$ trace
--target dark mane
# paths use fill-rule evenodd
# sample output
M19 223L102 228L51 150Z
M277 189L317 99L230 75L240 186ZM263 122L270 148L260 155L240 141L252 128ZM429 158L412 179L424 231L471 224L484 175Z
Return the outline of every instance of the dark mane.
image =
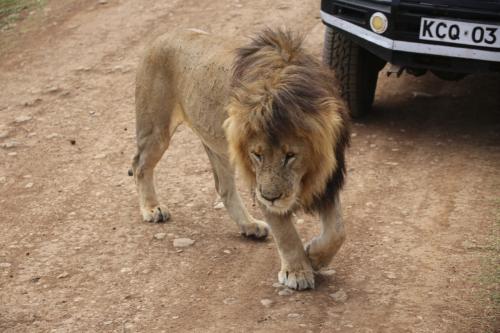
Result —
M310 145L317 151L324 151L326 147L317 147L318 141L335 143L331 148L334 152L335 165L323 181L321 194L314 192L314 198L303 203L304 210L315 210L334 201L335 196L344 183L345 173L345 162L344 153L349 141L348 116L338 90L335 79L331 71L303 49L303 38L287 30L276 30L266 29L252 39L249 44L236 50L231 83L232 89L230 106L235 109L250 127L264 133L271 144L277 145L283 136L291 133L301 140L310 141ZM311 175L304 181L303 188L318 186L318 180L314 179L315 175Z

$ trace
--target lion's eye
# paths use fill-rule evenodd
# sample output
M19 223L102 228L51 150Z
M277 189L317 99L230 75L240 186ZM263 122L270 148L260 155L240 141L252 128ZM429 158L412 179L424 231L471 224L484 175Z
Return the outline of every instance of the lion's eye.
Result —
M251 156L254 161L258 163L261 163L262 161L262 155L259 154L255 152L251 152Z
M293 152L289 152L285 155L284 164L285 165L287 165L294 161L296 158L296 154L292 153Z

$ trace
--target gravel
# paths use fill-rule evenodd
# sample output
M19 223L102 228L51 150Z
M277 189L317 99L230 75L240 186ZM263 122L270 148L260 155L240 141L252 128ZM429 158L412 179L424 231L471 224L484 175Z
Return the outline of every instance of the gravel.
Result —
M340 290L334 293L330 294L330 296L335 302L340 303L344 303L348 298L348 296L344 290L340 289Z
M175 238L173 242L174 247L188 247L194 244L195 242L196 241L188 238Z
M154 238L158 240L162 240L163 239L167 236L166 233L158 233L154 235Z
M279 291L278 295L283 296L289 296L293 294L295 292L291 289L288 288L284 289L280 291Z
M269 299L261 299L261 301L260 301L263 306L266 307L270 307L273 303L273 301Z
M15 123L23 123L31 120L33 118L30 116L22 115L24 116L19 116L15 118Z

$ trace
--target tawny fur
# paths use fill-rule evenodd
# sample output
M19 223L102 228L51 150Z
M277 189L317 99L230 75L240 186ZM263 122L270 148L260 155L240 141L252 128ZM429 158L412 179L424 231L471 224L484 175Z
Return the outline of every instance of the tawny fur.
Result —
M234 41L225 41L205 33L195 32L167 34L156 39L148 48L138 68L136 83L136 114L137 152L133 159L132 170L138 189L141 212L145 221L162 222L171 217L166 208L158 202L154 185L154 168L166 150L177 127L184 122L196 133L203 143L213 169L216 188L230 216L238 225L242 234L259 238L268 236L268 224L251 217L243 204L235 186L235 167L252 187L276 241L281 260L281 269L278 275L279 281L291 288L302 289L314 287L313 270L328 264L343 242L345 234L341 217L339 193L343 183L345 170L344 152L348 142L348 120L344 105L336 90L333 75L303 49L301 39L286 31L265 30L234 54ZM305 250L291 220L293 211L299 209L318 212L322 225L322 233L307 244Z

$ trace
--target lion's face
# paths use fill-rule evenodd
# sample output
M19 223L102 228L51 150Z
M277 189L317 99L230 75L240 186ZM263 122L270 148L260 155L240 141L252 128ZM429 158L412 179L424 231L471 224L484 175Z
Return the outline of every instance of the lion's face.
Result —
M294 138L282 140L279 142L268 142L270 140L254 138L248 143L248 156L251 162L252 168L255 174L255 194L258 201L262 204L270 211L280 214L288 213L292 208L298 204L299 196L301 189L301 181L307 169L306 162L308 159L308 151L302 142Z

